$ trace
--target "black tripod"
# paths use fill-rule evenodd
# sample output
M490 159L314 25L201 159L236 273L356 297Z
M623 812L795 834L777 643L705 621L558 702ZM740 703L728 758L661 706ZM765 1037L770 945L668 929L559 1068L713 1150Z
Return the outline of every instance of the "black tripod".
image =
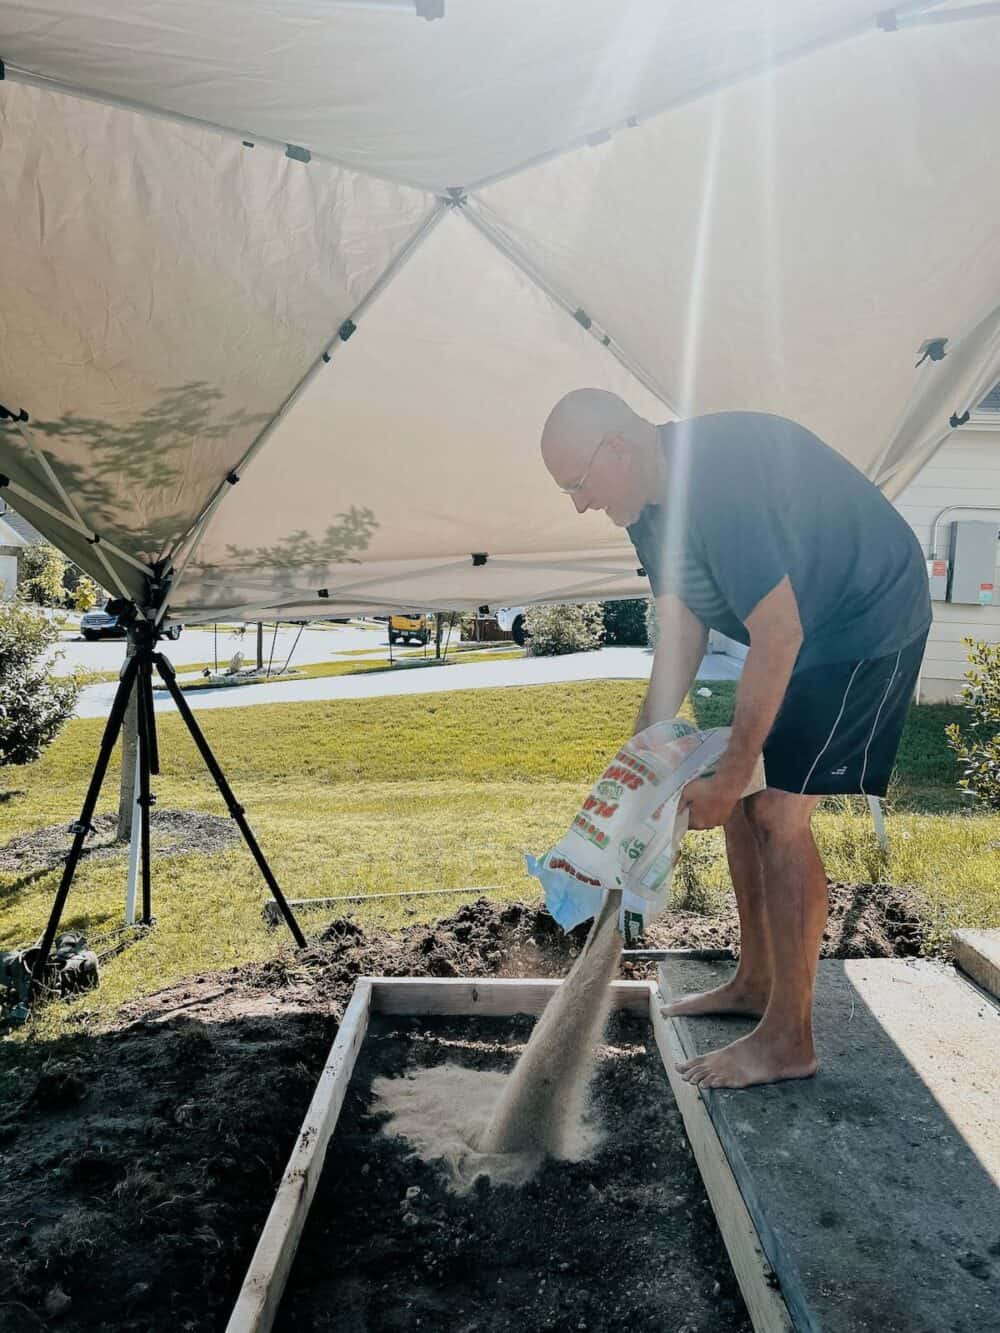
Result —
M306 940L269 866L246 819L243 807L238 803L175 678L174 666L156 647L159 634L155 626L144 620L136 620L128 627L134 650L125 663L104 732L94 769L78 822L72 826L74 837L49 918L32 971L32 988L39 989L87 835L93 831L92 821L104 778L133 690L136 696L138 731L139 812L141 824L142 923L152 924L149 822L151 805L150 778L160 772L153 696L152 675L154 665L169 692L227 806L230 816L235 820L298 946L305 947Z

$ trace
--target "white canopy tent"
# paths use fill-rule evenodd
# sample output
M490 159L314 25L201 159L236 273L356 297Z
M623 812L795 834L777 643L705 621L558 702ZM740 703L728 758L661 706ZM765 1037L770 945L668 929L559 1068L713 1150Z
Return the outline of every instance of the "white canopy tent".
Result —
M439 22L434 1L278 0L263 6L228 0L0 0L0 405L0 466L12 504L104 585L173 620L309 616L412 605L430 608L630 596L647 591L626 537L602 515L579 516L548 480L537 451L540 426L555 399L583 383L613 389L653 419L734 408L774 411L801 420L896 495L1000 375L1000 184L991 137L1000 117L1000 4L907 4L892 10L873 0L548 0L446 0Z

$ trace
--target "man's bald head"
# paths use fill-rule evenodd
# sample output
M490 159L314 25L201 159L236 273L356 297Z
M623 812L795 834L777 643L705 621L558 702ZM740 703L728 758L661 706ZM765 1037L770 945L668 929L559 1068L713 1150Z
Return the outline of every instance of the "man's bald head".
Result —
M566 394L551 411L542 432L541 449L546 467L557 484L570 494L577 511L603 510L617 526L627 526L636 521L643 507L656 499L662 483L662 467L656 426L635 413L617 394L586 387Z
M620 398L611 392L592 388L581 388L566 394L551 411L544 426L541 439L541 449L544 462L557 483L564 486L572 484L582 473L588 461L603 439L610 435L622 435L627 441L641 436L643 427L650 426Z

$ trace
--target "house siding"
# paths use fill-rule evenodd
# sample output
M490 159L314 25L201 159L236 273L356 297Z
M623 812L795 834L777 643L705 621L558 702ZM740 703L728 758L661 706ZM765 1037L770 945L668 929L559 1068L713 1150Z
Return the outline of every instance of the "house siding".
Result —
M994 507L996 514L967 514L969 520L996 521L1000 530L1000 413L996 429L978 426L960 431L936 454L899 498L895 504L915 532L926 556L930 553L931 528L936 515L947 506ZM1000 604L981 607L934 601L933 608L934 619L928 641L920 683L920 700L927 702L958 698L966 667L966 651L962 641L966 636L993 643L1000 643ZM940 529L940 555L946 555L950 536L949 519L967 517L958 513L945 519ZM994 581L1000 589L1000 546L998 542Z

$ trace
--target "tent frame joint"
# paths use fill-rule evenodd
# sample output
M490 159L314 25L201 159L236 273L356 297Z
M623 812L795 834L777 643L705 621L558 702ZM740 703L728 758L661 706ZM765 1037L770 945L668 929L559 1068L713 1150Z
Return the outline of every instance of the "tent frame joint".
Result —
M16 411L7 407L0 402L0 421L10 420L19 423L27 424L30 420L29 414L23 409ZM0 67L2 67L2 62L0 62Z

